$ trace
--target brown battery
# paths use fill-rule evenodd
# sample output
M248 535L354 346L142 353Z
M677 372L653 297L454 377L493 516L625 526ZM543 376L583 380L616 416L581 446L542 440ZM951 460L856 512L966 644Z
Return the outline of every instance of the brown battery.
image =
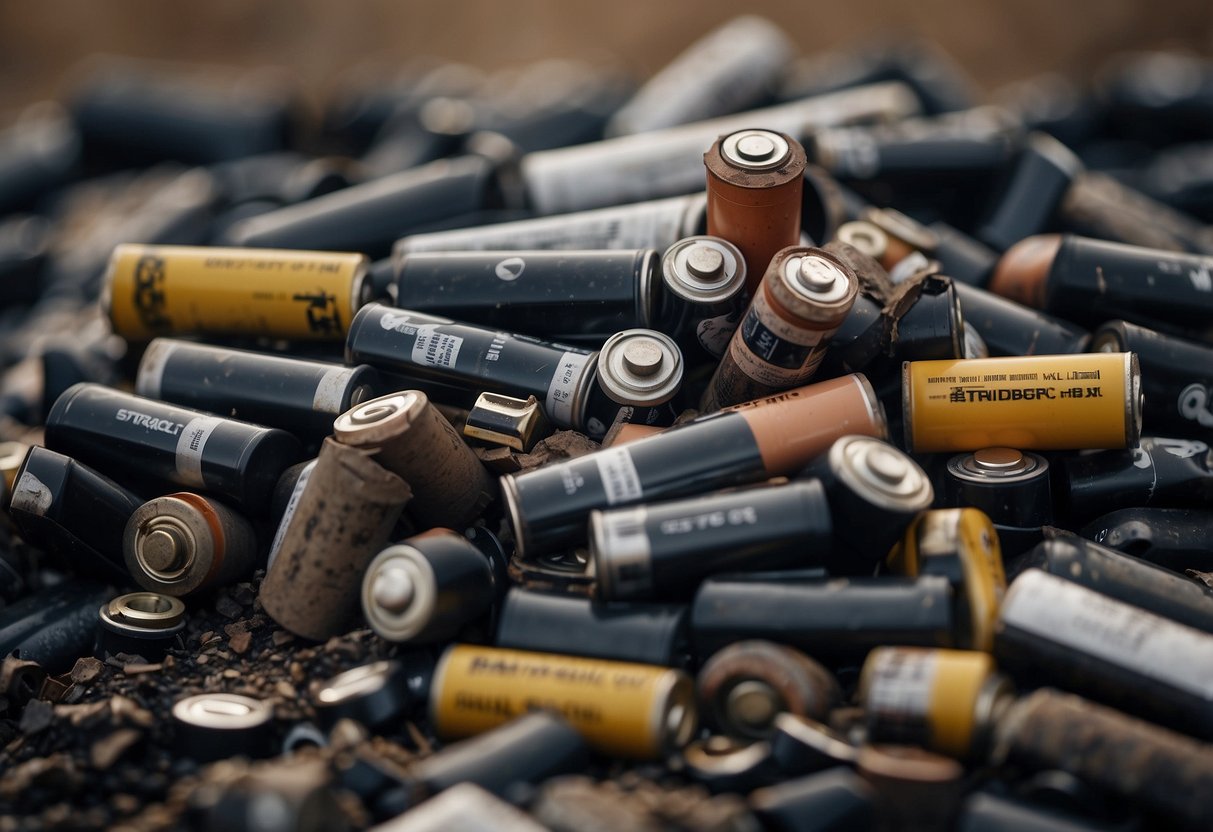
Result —
M818 367L829 339L841 325L854 304L860 285L855 272L841 259L821 249L791 246L776 253L740 325L736 330L700 402L700 411L709 412L806 384Z
M420 528L444 527L459 530L471 525L496 495L497 487L494 479L452 425L430 402L424 392L407 390L367 401L341 415L334 423L334 436L342 444L371 451L378 463L407 482L414 493L407 512Z
M707 233L734 243L742 252L747 268L746 293L752 297L773 256L783 248L797 245L800 240L803 179L807 161L805 150L796 140L786 134L760 129L745 129L719 138L704 157L707 174Z
M373 557L388 544L393 527L411 496L409 485L374 460L375 450L352 447L327 438L282 537L280 548L261 586L260 600L267 613L285 629L308 639L323 640L345 631L357 615L363 572Z

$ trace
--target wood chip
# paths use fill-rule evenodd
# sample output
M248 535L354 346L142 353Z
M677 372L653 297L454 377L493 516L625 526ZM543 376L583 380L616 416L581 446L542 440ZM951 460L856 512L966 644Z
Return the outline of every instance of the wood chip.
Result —
M93 743L90 750L90 761L95 768L105 770L114 764L121 756L141 739L142 732L133 728L124 728L117 730Z
M230 636L228 641L228 645L231 650L238 655L244 655L250 648L252 637L251 633L241 630Z
M272 644L276 647L280 647L295 641L295 636L291 633L284 630L276 630L271 637Z
M98 659L91 657L85 657L77 660L70 674L71 680L76 683L84 684L92 681L102 674L105 666Z
M140 663L132 663L124 666L123 671L129 676L137 675L147 673L158 672L163 669L163 665L159 663L154 664Z

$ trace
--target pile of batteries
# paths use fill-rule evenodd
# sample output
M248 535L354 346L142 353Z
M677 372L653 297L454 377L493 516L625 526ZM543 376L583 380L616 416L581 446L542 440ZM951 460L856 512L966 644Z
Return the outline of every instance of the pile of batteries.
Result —
M712 32L636 91L614 74L563 63L491 79L452 65L421 66L398 84L346 90L320 127L301 133L286 96L259 76L223 85L123 63L96 70L66 111L41 105L0 136L0 211L1 260L5 508L0 620L0 760L18 784L44 784L65 754L83 783L105 764L192 777L190 790L159 788L170 825L266 830L371 826L387 829L1135 829L1213 827L1213 463L1213 188L1213 63L1165 53L1118 58L1082 91L1052 77L1017 85L979 107L959 71L926 45L890 44L804 61L772 24L747 16ZM145 709L175 673L185 680L147 743L128 735L78 758L35 736L121 689ZM131 828L155 828L167 816L79 787L63 800ZM47 821L11 786L3 830ZM338 675L310 679L298 661L323 649L343 653Z

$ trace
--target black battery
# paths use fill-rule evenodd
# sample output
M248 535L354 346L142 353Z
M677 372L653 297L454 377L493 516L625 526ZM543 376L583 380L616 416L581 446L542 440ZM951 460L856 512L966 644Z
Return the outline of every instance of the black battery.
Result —
M976 234L982 241L997 251L1004 251L1017 242L1047 229L1070 186L1083 167L1077 156L1060 142L1045 133L1031 133L1028 138L1002 191L996 198L991 213Z
M150 343L141 360L135 390L141 396L292 432L310 448L317 449L321 440L332 433L335 418L349 409L386 391L376 371L368 366L345 367L335 364L211 346L186 341L160 338Z
M1207 444L1199 440L1152 437L1141 437L1138 448L1127 450L1110 450L1070 456L1055 460L1054 467L1058 495L1070 524L1080 525L1112 510L1134 507L1192 507L1213 506L1213 454Z
M541 338L596 347L616 332L632 328L652 328L661 305L662 280L658 273L659 255L655 249L546 251L540 250L421 253L407 254L395 261L395 306L487 327L505 329Z
M862 777L846 766L838 766L828 770L791 780L754 792L749 799L750 809L766 828L775 832L812 832L824 828L819 824L828 818L829 828L858 830L874 828L877 798L876 792Z
M27 542L53 555L62 566L75 573L123 582L131 580L123 556L123 534L127 523L145 499L72 458L39 446L30 449L17 473L8 507L9 514L21 535Z
M99 605L109 600L114 593L111 588L89 580L73 580L34 592L0 611L0 655L7 656L15 652L20 659L38 662L48 673L56 674L70 670L77 659L90 653L95 643Z
M1141 372L1142 392L1146 405L1143 409L1143 429L1151 434L1208 439L1213 435L1213 347L1188 341L1124 321L1116 320L1104 324L1092 335L1090 351L1132 352L1136 354Z
M688 358L718 361L724 353L746 307L746 262L736 245L719 237L693 236L681 239L666 249L662 256L663 304L660 329L676 339L684 353L693 350Z
M704 659L727 644L747 639L763 639L795 647L820 660L859 660L872 648L883 645L947 647L955 646L952 588L945 577L931 576L912 579L891 577L835 579L820 581L783 582L739 581L723 578L707 580L695 595L691 616L692 641L697 657Z
M1149 508L1129 508L1112 512L1092 521L1080 530L1081 536L1100 544L1132 555L1148 562L1176 571L1193 570L1213 573L1213 511L1196 509Z
M602 603L572 596L534 592L515 587L506 595L498 620L494 644L499 647L683 668L689 665L688 626L688 608L684 605L628 603Z
M893 360L898 365L903 361L952 359L964 357L965 325L962 307L953 281L948 277L929 273L900 301L909 305L896 311L889 351Z
M952 278L959 284L975 287L985 287L998 259L997 254L985 244L944 222L938 221L929 225L929 230L935 238L935 245L929 255L940 264L942 273Z
M180 599L154 592L136 592L119 596L101 605L98 612L94 656L104 661L122 654L140 657L148 662L159 662L171 648L184 646L180 635L185 626L185 605Z
M970 453L953 456L948 460L941 490L941 505L949 507L976 507L988 515L998 533L1004 557L1016 555L1035 545L1042 537L1042 527L1053 522L1054 514L1049 461L1037 453L1007 448L988 448Z
M671 599L691 597L700 580L712 574L733 571L764 571L826 564L831 547L833 524L824 489L819 481L813 479L781 485L752 487L718 494L674 500L630 508L593 512L590 516L590 553L597 580L597 596L609 600Z
M967 328L975 329L985 343L991 356L1053 355L1078 353L1086 349L1091 337L1087 330L1043 312L1035 310L983 289L957 281L955 285ZM1115 351L1137 351L1127 347Z
M1015 562L1011 571L1018 573L1032 567L1084 586L1107 596L1194 628L1213 634L1213 589L1172 571L1100 545L1070 533L1055 531L1049 539L1042 542Z
M264 514L269 508L273 489L283 471L303 457L299 442L288 433L150 400L94 384L83 383L73 386L58 399L46 419L46 446L111 471L165 483L169 482L227 497L251 513Z

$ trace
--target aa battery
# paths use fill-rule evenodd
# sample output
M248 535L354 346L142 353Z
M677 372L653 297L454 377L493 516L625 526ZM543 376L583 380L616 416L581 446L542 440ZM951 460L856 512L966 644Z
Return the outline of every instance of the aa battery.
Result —
M935 493L927 475L912 458L886 442L869 436L852 435L838 438L828 451L804 470L804 475L818 478L823 485L833 519L834 544L826 563L831 574L871 574L877 564L883 561L913 519L931 506Z
M1213 590L1178 573L1127 554L1110 549L1070 533L1052 529L1051 538L1040 543L1014 564L1016 570L1037 569L1080 585L1125 603L1207 633L1213 633Z
M381 465L407 482L414 494L407 511L423 528L438 526L461 530L472 524L495 498L497 489L490 475L452 425L429 401L424 392L407 390L367 401L344 413L333 424L334 437L344 445L365 450Z
M993 212L977 231L977 237L996 250L1004 251L1020 240L1044 231L1057 211L1066 193L1083 167L1078 157L1063 144L1047 134L1037 132L1029 135L1013 170L1000 195L995 199Z
M1135 447L1141 434L1142 414L1141 376L1134 353L1092 354L907 362L903 365L902 388L906 448L912 452L966 451L999 446L1035 450Z
M109 260L102 303L116 333L131 341L147 341L154 337L187 335L269 337L297 340L341 341L355 312L365 301L367 260L362 254L207 247L124 245L117 246Z
M227 585L251 574L258 561L257 533L249 521L222 503L191 493L181 492L154 499L140 506L129 519L124 531L123 552L128 570L138 584L148 590L174 596L183 596L202 589Z
M697 689L702 712L712 719L713 724L730 736L748 740L769 738L774 731L774 720L779 713L787 713L819 721L826 719L830 710L843 698L834 676L817 662L796 650L769 642L753 640L734 643L711 656L697 675Z
M666 599L690 596L700 580L709 575L729 571L763 571L825 564L832 544L833 523L824 488L819 481L811 480L782 485L754 487L713 495L674 500L628 508L592 511L589 520L590 555L597 581L597 597L612 600Z
M700 410L711 411L803 384L813 375L824 355L825 344L842 323L856 300L859 284L855 274L843 261L823 250L793 247L779 250L774 256L742 321L734 333L700 403Z
M998 716L1008 703L1012 691L1009 682L995 672L993 659L985 652L897 647L882 647L872 651L866 659L860 679L858 697L864 706L871 739L875 741L918 745L952 756L964 759L983 755L989 744Z
M121 653L140 657L149 662L157 662L164 658L170 648L181 645L179 637L185 626L185 605L177 598L154 592L136 592L119 596L102 605L98 611L96 655L103 660Z
M384 547L411 492L406 483L374 461L372 452L326 439L293 513L289 514L275 558L262 584L259 597L266 612L285 629L306 638L322 640L345 631L358 608L358 596L366 565Z
M26 542L56 556L63 566L75 572L119 580L128 579L126 568L121 559L123 529L143 501L141 497L71 458L39 446L29 449L18 471L7 506L9 516Z
M747 295L754 296L777 251L799 244L804 171L807 162L803 147L791 135L762 129L742 129L720 136L703 157L707 173L707 234L728 240L738 247L746 260Z
M1022 305L999 295L956 281L954 286L963 311L966 327L976 330L986 344L991 356L1057 355L1084 352L1091 337L1089 332L1065 321ZM1107 351L1124 352L1138 352L1136 348L1126 347ZM1143 378L1143 385L1150 383Z
M655 604L597 603L585 598L537 592L514 588L506 594L498 619L494 643L497 647L673 667L685 667L689 658L688 643L687 608L681 605Z
M946 579L935 575L918 578L842 578L823 581L778 582L711 579L701 586L692 605L691 633L697 657L706 657L729 644L746 639L761 639L792 646L818 659L854 659L881 645L940 647L965 646L955 644L952 588Z
M863 375L851 375L786 392L691 421L660 434L519 474L502 477L502 488L520 557L534 557L584 540L589 511L680 497L747 482L788 475L828 448L837 437L847 434L887 435L883 410Z
M381 550L370 563L361 582L361 606L366 619L376 633L389 641L414 644L444 643L456 638L467 626L487 616L491 612L503 590L506 563L493 564L488 556L462 535L445 528L436 528Z
M587 401L586 432L593 438L603 437L619 416L632 423L663 427L671 425L679 414L672 403L682 386L684 367L682 352L673 339L663 333L644 329L631 329L614 334L603 344L596 361L596 385Z
M1124 796L1199 830L1213 825L1213 806L1206 798L1213 786L1213 756L1209 745L1075 696L1048 689L1035 692L1016 703L998 724L996 763L1007 760L1036 769L1061 769L1104 791Z
M156 339L149 344L140 362L135 391L141 396L289 431L308 444L318 446L321 440L332 433L332 421L341 413L375 395L383 387L376 372L368 366L346 367L335 364L211 346L172 339Z
M1059 211L1059 219L1067 230L1098 239L1168 251L1213 254L1204 223L1127 185L1108 173L1088 171L1079 175L1067 192Z
M406 254L395 261L395 306L487 327L507 329L554 341L597 346L619 330L654 327L662 302L658 252L653 249L630 249L624 250L423 252Z
M1000 666L1016 679L1035 684L1053 684L1205 739L1213 736L1213 635L1181 624L1034 568L1021 573L1012 583L1002 605L994 650Z
M393 260L397 263L411 254L425 252L504 250L537 250L652 249L663 251L682 237L703 233L706 222L706 196L700 193L593 210L513 221L472 228L463 228L412 235L401 238L394 247Z
M89 653L95 645L99 605L113 597L113 589L88 580L73 580L36 591L0 610L0 655L7 656L15 652L24 660L35 661L51 674L69 671L77 659Z
M250 513L261 514L268 508L273 488L283 471L302 457L299 441L287 433L134 396L95 384L78 383L61 395L46 418L46 446L108 470L175 483L228 498Z
M388 371L400 373L421 384L431 382L447 394L440 397L445 403L470 405L481 391L519 395L536 395L552 423L567 428L584 429L586 402L595 376L595 353L523 336L455 322L448 319L372 303L364 308L352 322L346 349L347 363L367 363Z
M350 719L370 729L389 727L402 718L407 718L424 699L423 687L427 684L433 663L423 653L404 654L403 660L382 660L350 669L322 682L312 682L311 691L319 725L330 732L339 720Z
M1148 405L1144 414L1144 429L1152 434L1207 439L1213 429L1213 348L1156 332L1125 321L1112 321L1103 325L1092 335L1090 350L1094 352L1134 352L1141 368L1143 396Z
M666 309L663 313L664 331L674 334L685 348L695 344L714 359L721 359L746 307L746 263L738 247L722 238L707 236L693 236L681 239L665 250L662 260L662 271Z
M1081 536L1113 549L1119 550L1162 567L1181 572L1187 569L1213 572L1213 511L1186 509L1134 508L1115 511L1096 519L1080 530Z
M942 501L944 505L956 507L970 506L982 510L992 521L1000 539L1004 553L1010 555L1018 554L1039 541L1042 527L1053 522L1053 503L1049 461L1039 454L1008 448L986 448L975 452L954 456L948 460L944 475Z
M520 452L529 452L539 440L550 434L551 430L535 396L524 399L493 393L481 393L464 421L463 436L487 443L506 446Z
M692 681L681 671L653 666L457 644L445 651L436 667L431 688L429 714L436 733L446 739L477 735L535 709L550 709L562 714L596 751L636 759L657 759L683 746L693 737L698 722Z
M204 693L181 699L174 703L172 713L174 728L175 745L185 757L204 763L239 755L252 758L269 756L273 729L273 708L267 702L243 695L224 693Z

